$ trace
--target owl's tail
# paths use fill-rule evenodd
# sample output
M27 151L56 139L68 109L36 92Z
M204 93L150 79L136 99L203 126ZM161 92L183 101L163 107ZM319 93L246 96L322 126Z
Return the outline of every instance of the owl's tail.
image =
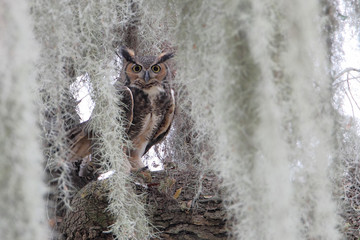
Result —
M70 153L68 159L68 161L75 161L83 158L91 154L91 143L92 145L91 136L92 134L87 130L88 121L86 121L73 128L70 132L69 131L68 138L70 141Z

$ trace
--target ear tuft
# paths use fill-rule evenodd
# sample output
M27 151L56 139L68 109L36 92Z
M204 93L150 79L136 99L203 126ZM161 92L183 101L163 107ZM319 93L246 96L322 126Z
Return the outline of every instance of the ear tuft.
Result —
M126 61L135 63L135 52L133 50L126 47L121 47L120 52L122 56Z
M161 53L158 57L157 60L157 64L167 61L169 59L173 58L175 56L175 52L163 52L165 53Z

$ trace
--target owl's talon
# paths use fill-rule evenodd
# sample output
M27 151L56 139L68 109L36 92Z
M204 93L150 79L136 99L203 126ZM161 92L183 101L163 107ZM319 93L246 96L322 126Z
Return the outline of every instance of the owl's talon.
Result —
M145 182L146 183L150 183L152 182L152 178L150 170L149 171L148 167L144 167L133 171L131 171L131 176L135 176L134 177L143 179Z
M140 172L149 170L148 166L146 166L144 167L139 169L138 171L140 171Z
M146 165L145 167L139 168L133 168L130 170L131 174L132 175L136 176L138 174L145 171L149 171L148 167Z

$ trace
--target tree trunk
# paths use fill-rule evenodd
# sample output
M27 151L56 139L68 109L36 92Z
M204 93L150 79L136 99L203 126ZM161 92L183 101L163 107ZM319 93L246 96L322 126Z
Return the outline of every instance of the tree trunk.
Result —
M197 184L198 176L196 171L166 170L168 171L151 172L151 182L148 175L146 184L139 183L143 178L139 177L132 179L130 184L133 186L138 194L146 193L144 200L147 205L149 218L157 236L152 239L215 239L213 240L227 239L225 212L218 187L219 182L216 176L210 173L205 175L201 178L201 190ZM69 211L64 218L59 228L60 232L65 240L96 239L114 239L108 227L114 222L113 218L106 210L108 204L107 195L107 179L104 180L92 181L85 186L77 193L72 202L73 211Z

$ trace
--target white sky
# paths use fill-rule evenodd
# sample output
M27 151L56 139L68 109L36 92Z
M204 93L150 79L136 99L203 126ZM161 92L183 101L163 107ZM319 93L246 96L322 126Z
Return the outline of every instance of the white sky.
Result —
M351 68L360 69L360 46L359 42L360 36L356 33L355 28L351 26L349 22L344 19L343 22L344 27L343 36L344 41L343 44L343 52L342 61L340 64L340 72L346 69ZM359 72L352 71L348 74L344 74L338 81L344 81L344 89L345 97L343 103L343 108L344 114L360 119L360 76ZM345 5L340 5L340 11L345 12ZM343 14L346 18L346 14L340 13Z
M94 107L94 103L91 98L90 94L91 86L87 76L85 75L86 76L81 76L77 78L77 79L70 87L72 93L79 103L77 107L77 111L81 119L81 123L89 119L92 111Z

